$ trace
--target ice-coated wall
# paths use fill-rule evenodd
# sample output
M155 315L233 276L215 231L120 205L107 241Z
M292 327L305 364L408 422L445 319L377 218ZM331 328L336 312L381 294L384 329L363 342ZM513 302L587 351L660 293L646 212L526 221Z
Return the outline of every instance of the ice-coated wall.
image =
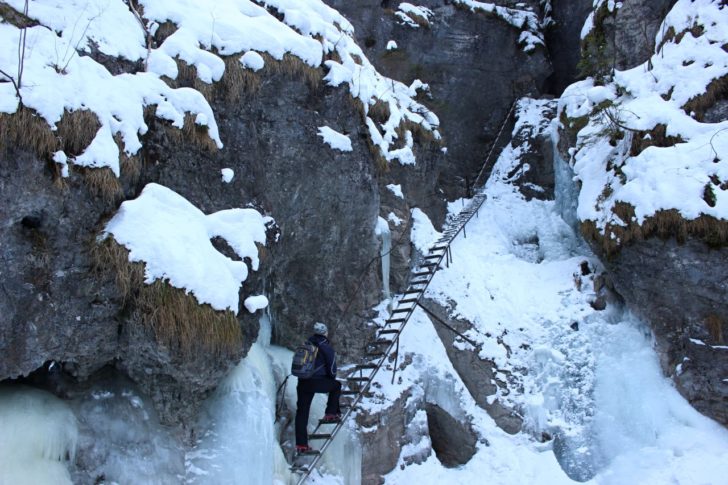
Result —
M65 462L74 460L78 438L78 426L73 413L67 404L49 393L36 389L18 386L1 386L0 391L0 485L58 485L73 484Z

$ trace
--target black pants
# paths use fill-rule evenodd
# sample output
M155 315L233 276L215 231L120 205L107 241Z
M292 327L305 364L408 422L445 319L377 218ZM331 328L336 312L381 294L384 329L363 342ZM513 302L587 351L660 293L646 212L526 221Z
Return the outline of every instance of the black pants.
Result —
M312 379L299 379L297 389L297 407L295 423L296 445L304 446L308 444L308 440L307 427L311 403L315 393L328 393L328 399L325 414L340 414L339 399L341 392L341 383L333 378L314 378Z

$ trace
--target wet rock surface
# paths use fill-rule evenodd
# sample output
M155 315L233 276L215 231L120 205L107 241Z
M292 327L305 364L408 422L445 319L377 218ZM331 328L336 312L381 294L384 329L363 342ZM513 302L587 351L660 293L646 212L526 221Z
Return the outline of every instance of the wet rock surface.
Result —
M728 424L728 384L722 380L728 372L728 351L725 346L728 333L728 312L725 306L725 299L728 292L728 248L711 249L702 242L691 240L681 245L670 239L665 241L654 238L624 248L613 258L605 261L615 288L633 311L649 322L655 334L658 353L664 372L673 378L680 392L701 412L724 424Z

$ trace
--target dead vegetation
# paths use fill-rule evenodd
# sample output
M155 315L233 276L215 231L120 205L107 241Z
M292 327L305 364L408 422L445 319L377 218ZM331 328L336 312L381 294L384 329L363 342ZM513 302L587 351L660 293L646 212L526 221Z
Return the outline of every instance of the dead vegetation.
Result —
M0 114L0 149L4 152L11 147L32 152L39 158L47 162L55 185L61 190L66 187L59 165L53 161L53 154L60 150L72 157L82 154L95 137L101 125L96 114L88 110L65 111L63 117L57 124L57 128L54 132L46 121L31 109L24 107L14 114ZM93 168L74 166L71 161L69 165L84 178L91 193L107 202L116 202L124 196L119 179L109 168ZM138 178L142 163L135 157L131 157L125 154L121 137L116 134L115 139L119 148L122 173Z
M673 42L678 45L683 39L686 34L690 33L695 39L703 35L705 31L704 26L696 22L695 21L691 27L678 32L671 26L666 30L659 45L656 49L656 52L660 52L666 43Z
M715 79L706 87L705 93L696 96L689 100L683 107L684 111L689 115L694 112L694 118L699 121L703 121L706 111L713 106L720 100L728 99L728 75Z
M195 122L195 117L189 113L185 113L183 129L178 128L167 122L163 122L168 136L171 142L177 144L182 145L191 142L209 152L215 152L218 148L215 141L209 136L208 127L205 125L200 125Z
M647 148L652 146L657 147L669 147L685 141L679 136L668 136L666 133L668 127L664 124L658 124L651 130L634 132L630 149L630 156L634 157L638 155Z
M426 28L430 28L431 24L428 18L417 14L413 12L408 12L404 14L416 24L421 27Z
M704 323L705 327L708 332L713 343L716 344L721 345L725 343L723 331L723 328L726 324L722 318L716 314L710 314L704 319Z
M129 262L129 251L114 241L111 236L93 245L92 254L95 271L113 271L115 275L115 282L125 302L131 307L141 323L153 332L158 344L179 351L184 357L201 352L217 355L234 353L243 346L243 338L240 324L232 311L216 311L209 305L199 303L194 296L165 282L158 280L151 284L144 284L144 264Z
M170 21L166 21L159 25L154 34L154 41L157 46L159 46L170 36L175 33L178 29L177 25Z
M581 231L584 237L599 244L607 256L615 255L621 248L633 243L656 237L663 239L675 238L679 244L683 244L690 238L701 240L712 248L720 248L728 246L728 221L717 219L711 216L704 215L692 220L686 220L676 209L657 211L652 217L647 217L641 225L637 223L633 206L629 204L618 202L612 211L627 225L616 225L608 224L603 233L599 230L594 222L590 220L582 222Z
M57 129L56 133L60 142L60 147L68 156L77 156L81 154L93 140L101 126L101 124L96 114L89 110L78 110L74 111L65 111L63 116L57 124Z
M318 68L311 67L299 58L291 54L286 53L280 61L273 58L268 54L261 54L265 61L265 66L264 71L272 73L274 75L281 75L291 79L303 79L312 90L317 90L320 88L322 79L322 71Z
M13 114L0 114L0 146L4 152L11 146L16 148L30 151L36 154L39 158L48 160L59 147L58 141L47 122L33 110L27 107L23 107Z
M251 70L244 67L237 56L233 56L224 58L225 66L225 72L221 80L226 99L230 102L238 101L242 95L252 95L258 92L261 86L261 80L260 76Z
M113 172L110 168L106 167L97 168L77 167L75 170L82 174L88 188L92 195L101 198L105 203L114 204L123 199L124 195L120 180Z

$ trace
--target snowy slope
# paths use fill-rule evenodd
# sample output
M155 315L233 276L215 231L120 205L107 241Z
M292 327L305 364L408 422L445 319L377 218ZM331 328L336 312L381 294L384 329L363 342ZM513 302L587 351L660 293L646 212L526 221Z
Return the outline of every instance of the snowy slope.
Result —
M397 373L394 385L388 372L378 376L375 397L366 404L369 411L381 411L408 391L411 399L435 403L462 422L470 422L480 438L475 456L466 464L453 470L442 466L425 439L404 448L398 465L386 478L386 483L492 483L496 484L575 483L582 481L601 484L648 483L660 484L725 483L721 464L728 460L728 431L694 410L663 375L646 326L613 302L601 313L589 304L595 297L593 279L601 265L559 213L560 201L527 201L506 178L517 164L517 153L507 148L499 159L486 189L489 198L467 227L467 238L459 237L453 244L453 264L438 271L426 295L453 309L454 315L475 325L465 336L481 344L480 357L494 361L502 373L498 378L509 383L510 394L493 396L519 409L524 419L524 431L512 437L499 429L485 411L477 406L453 367L427 315L418 309L401 337L401 353L412 357L413 363ZM429 457L421 464L412 464L408 458L420 452ZM536 439L545 432L556 439L543 443ZM581 273L585 260L593 271L589 276ZM570 189L557 184L557 199ZM423 223L425 240L436 238ZM533 108L520 111L527 115L538 111L538 101ZM408 433L423 425L413 419ZM457 201L451 208L456 212L463 206ZM468 343L454 344L468 350Z
M660 211L676 209L683 218L690 220L706 215L721 220L728 220L728 120L705 121L705 110L716 101L712 98L728 76L728 53L723 48L728 42L728 8L718 0L679 0L663 22L656 39L656 52L647 63L626 71L616 71L612 80L603 86L590 78L567 87L560 100L560 111L577 124L586 123L579 132L576 147L572 151L574 170L582 185L579 200L579 219L593 221L602 233L610 226L624 226L630 222L642 223ZM613 210L620 202L634 206L634 220L622 220Z

